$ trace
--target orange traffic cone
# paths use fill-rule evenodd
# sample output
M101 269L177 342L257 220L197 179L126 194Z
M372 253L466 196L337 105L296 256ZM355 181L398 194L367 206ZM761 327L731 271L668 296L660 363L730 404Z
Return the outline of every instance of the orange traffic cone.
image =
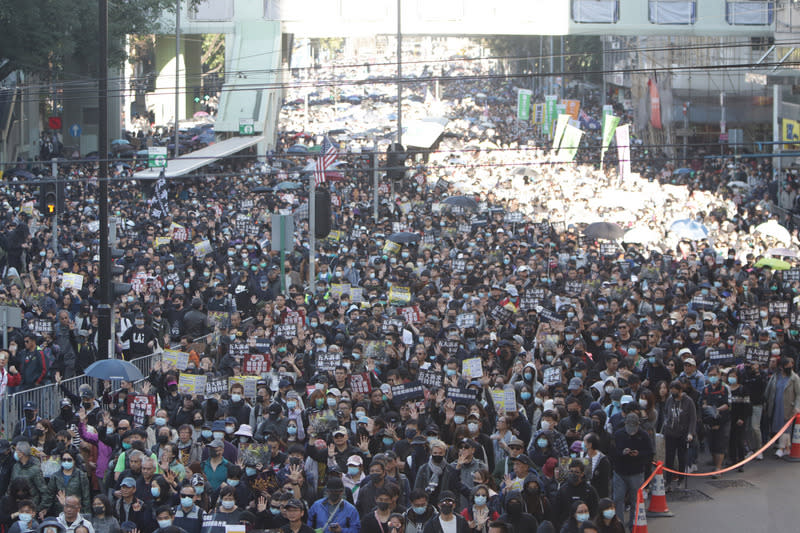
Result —
M792 430L791 446L790 455L783 458L789 461L796 462L800 461L800 413L795 418Z
M665 483L663 473L663 463L658 461L656 471L654 477L650 485L650 502L647 510L647 514L654 517L671 517L675 515L670 512L667 505L665 489Z
M635 521L631 533L648 533L647 522L647 516L643 494L641 489L637 491L637 511L635 517Z

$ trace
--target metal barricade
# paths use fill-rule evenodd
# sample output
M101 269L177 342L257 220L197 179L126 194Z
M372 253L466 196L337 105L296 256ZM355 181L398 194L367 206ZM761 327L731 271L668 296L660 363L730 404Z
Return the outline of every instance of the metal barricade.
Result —
M0 407L0 413L3 425L0 431L4 438L10 439L13 435L14 427L22 419L24 406L28 402L34 402L38 409L38 415L43 418L51 419L57 416L60 410L60 402L65 396L57 383L49 383L42 386L9 394L2 400ZM64 379L60 382L71 392L77 396L80 385L86 384L91 385L92 391L97 392L98 380L90 376L83 375L71 378ZM129 361L139 369L146 380L156 362L161 360L161 351ZM134 383L138 385L141 381Z

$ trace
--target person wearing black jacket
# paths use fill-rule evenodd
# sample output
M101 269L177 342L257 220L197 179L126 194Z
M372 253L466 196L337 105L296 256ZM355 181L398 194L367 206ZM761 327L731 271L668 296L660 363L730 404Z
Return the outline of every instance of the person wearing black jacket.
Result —
M613 482L613 495L618 518L624 523L625 500L627 496L631 496L630 526L633 522L636 509L635 503L637 490L642 486L645 468L652 460L654 453L652 443L647 433L640 428L639 416L633 412L626 415L624 428L615 432L615 444L612 454L614 467ZM590 514L596 514L596 507L590 507Z
M512 490L506 494L504 505L505 511L497 520L510 524L509 533L524 533L534 531L538 528L538 519L527 511L525 500L520 491Z
M449 523L454 520L456 521L456 533L469 533L469 528L468 523L461 515L455 514L455 507L457 500L456 496L452 491L445 490L440 493L439 500L439 516L431 519L425 525L423 529L423 533L444 533L444 528L442 523Z
M583 444L585 456L591 458L591 470L590 483L597 493L599 498L608 498L610 490L609 490L611 478L611 464L609 458L599 450L600 443L599 436L593 432L588 434L584 437Z
M574 459L570 463L566 482L561 485L556 496L556 510L558 525L562 524L569 519L573 503L577 501L582 501L588 505L590 514L596 513L599 499L596 491L585 478L585 468L583 462L578 459Z
M746 393L749 397L752 408L752 412L748 427L748 441L750 450L757 450L761 448L763 441L761 427L764 399L764 393L766 388L767 380L766 373L760 368L760 364L757 361L745 366L742 376L742 382ZM759 454L758 459L763 459L763 454Z
M696 437L696 407L694 401L683 392L683 387L680 381L675 380L670 384L669 391L670 395L664 403L662 431L665 437L666 463L667 468L674 469L674 461L676 453L678 460L678 470L682 472L686 470L686 463L688 446ZM668 487L674 475L667 472L666 478Z

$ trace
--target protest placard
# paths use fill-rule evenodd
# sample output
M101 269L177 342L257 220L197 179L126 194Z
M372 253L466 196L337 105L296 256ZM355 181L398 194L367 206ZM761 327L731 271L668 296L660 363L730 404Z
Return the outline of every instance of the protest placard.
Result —
M230 386L236 383L242 384L244 388L244 397L252 399L256 397L257 391L257 383L261 376L231 376L228 380L228 390L230 390Z
M209 240L205 239L194 244L194 255L197 257L203 257L209 254L213 253L213 248Z
M441 388L443 384L443 372L431 369L421 370L419 373L419 381L427 388L431 390Z
M421 312L419 306L406 306L397 310L404 318L405 322L413 324L419 323L421 319Z
M424 399L424 386L417 380L405 384L397 385L391 387L392 393L392 403L397 406L399 406L408 401L418 399Z
M565 294L572 296L579 296L583 292L584 288L584 283L579 280L568 280L565 284Z
M457 403L461 403L470 404L476 401L478 394L477 390L458 387L446 387L446 397L453 400Z
M366 341L364 344L364 356L367 358L371 358L376 361L384 361L386 357L385 348L385 341L375 340L370 341Z
M33 319L28 322L28 329L32 332L38 335L49 334L53 334L53 321L46 319Z
M229 313L224 311L209 311L207 314L207 319L211 327L222 326L226 326L229 322Z
M155 395L133 394L128 394L126 401L126 406L127 414L132 416L134 425L138 427L146 425L150 416L154 415L157 404Z
M393 285L389 290L388 297L388 301L390 305L394 305L398 306L407 305L411 300L411 292L409 287L402 287Z
M382 250L385 255L395 255L400 252L402 246L399 244L394 242L387 239L385 242Z
M450 357L454 357L457 353L459 349L460 345L459 340L454 340L447 339L439 341L439 344L443 351Z
M185 370L188 364L189 357L189 353L170 349L164 349L161 357L162 363L165 363L178 370Z
M281 337L285 338L290 339L296 336L297 332L297 324L275 324L273 327L275 337Z
M180 373L178 383L178 392L187 394L196 395L194 394L205 396L207 376L203 375Z
M734 355L731 351L727 349L711 348L707 348L705 353L705 357L709 364L725 365L734 360Z
M242 373L246 375L255 375L260 376L270 371L270 357L268 353L248 353L243 356Z
M350 374L349 379L350 387L353 393L369 394L372 390L370 378L368 373L359 373L357 374Z
M507 324L511 319L513 315L513 311L503 306L495 305L490 312L489 316L497 322L501 324Z
M78 291L82 290L84 278L81 274L73 273L63 273L62 276L61 287L64 289L74 289Z
M182 242L188 240L189 236L189 232L185 227L173 222L170 226L169 230L172 240Z
M153 242L153 247L158 248L162 246L169 245L171 242L171 238L169 237L160 236L155 238Z
M738 315L740 320L746 322L755 321L759 321L759 313L760 309L756 306L751 306L749 307L743 307L738 310Z
M516 396L516 392L513 386L509 385L506 385L503 390L504 394L504 410L507 412L512 412L517 411Z
M800 268L796 267L787 270L782 272L782 276L785 284L790 284L796 281L800 281Z
M771 301L768 305L768 311L770 316L774 315L778 315L782 318L789 316L789 312L790 304L788 301Z
M526 311L534 309L544 303L546 293L544 288L528 288L522 294L520 302L520 310Z
M235 360L241 364L243 358L245 354L249 353L249 347L246 342L239 340L231 342L228 346L228 354L232 356Z
M470 312L471 313L462 313L456 316L456 324L458 328L463 329L470 328L475 326L477 322L477 318L475 314Z
M397 317L392 317L384 317L381 326L381 333L386 334L392 332L396 333L401 331L405 324L403 320Z
M505 412L505 393L503 389L491 389L491 395L494 406L495 412L500 413Z
M269 354L272 344L271 339L267 338L251 338L247 341L250 347L250 353L261 354Z
M316 369L318 372L325 371L334 371L336 367L341 364L341 353L337 351L335 353L323 351L316 351Z
M205 392L205 396L210 396L216 394L222 394L228 392L228 382L227 378L223 377L214 377L212 378L207 378Z
M544 370L543 375L543 384L546 386L555 385L561 383L562 379L562 372L560 367L549 367Z
M349 295L350 289L350 284L336 283L332 283L330 287L330 295L332 298L339 299L344 295L347 294Z
M293 324L298 327L304 326L305 322L305 309L300 309L296 310L287 309L280 324L287 325Z
M267 443L239 443L239 453L238 457L242 460L242 464L248 464L252 463L257 464L268 465L270 461L271 455L270 449Z
M462 373L466 379L470 380L472 379L479 378L483 376L483 371L482 362L481 358L471 358L463 360L462 365Z
M770 350L767 348L762 348L758 346L747 346L745 350L745 359L750 363L757 362L763 365L768 364L770 356Z
M462 273L466 271L466 259L460 258L455 258L451 260L451 270L455 273Z

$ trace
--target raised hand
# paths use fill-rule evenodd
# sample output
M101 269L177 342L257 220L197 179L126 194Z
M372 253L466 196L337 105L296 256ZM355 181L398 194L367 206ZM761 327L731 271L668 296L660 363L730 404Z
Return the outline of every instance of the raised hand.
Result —
M267 508L267 500L264 496L260 496L258 500L257 507L258 512L261 513L265 512Z

